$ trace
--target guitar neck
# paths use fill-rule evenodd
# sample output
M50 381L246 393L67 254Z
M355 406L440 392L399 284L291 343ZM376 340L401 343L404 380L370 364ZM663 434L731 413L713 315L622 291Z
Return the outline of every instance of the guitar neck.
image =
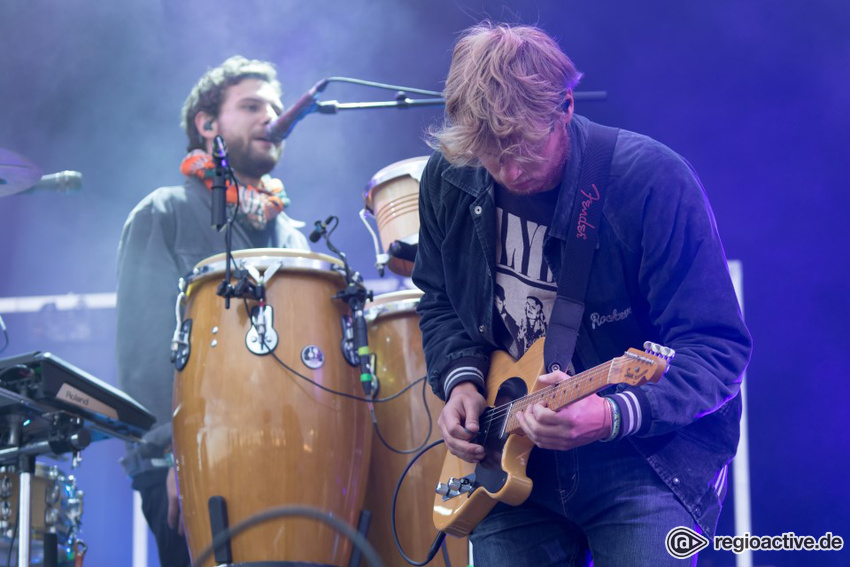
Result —
M508 434L520 432L521 428L516 416L517 412L525 410L535 404L540 403L552 410L556 411L578 400L596 392L611 384L609 378L615 359L602 364L571 377L558 384L547 387L517 399L511 403L504 432Z

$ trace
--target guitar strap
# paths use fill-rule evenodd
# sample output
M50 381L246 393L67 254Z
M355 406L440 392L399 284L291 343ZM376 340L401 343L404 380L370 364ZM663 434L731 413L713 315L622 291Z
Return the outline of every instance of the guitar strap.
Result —
M584 303L592 260L598 243L598 229L600 225L605 194L609 181L611 161L619 129L590 123L569 229L562 249L561 266L556 297L547 331L544 347L544 359L546 371L562 370L566 372L574 352L584 310Z

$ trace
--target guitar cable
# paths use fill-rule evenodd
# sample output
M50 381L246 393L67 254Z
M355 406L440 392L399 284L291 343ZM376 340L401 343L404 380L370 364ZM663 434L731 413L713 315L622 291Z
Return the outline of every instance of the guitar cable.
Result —
M399 553L406 562L416 567L420 567L430 563L443 546L444 541L446 536L446 532L438 531L437 535L431 545L425 560L420 563L408 557L402 548L398 535L396 521L396 507L398 495L403 481L410 469L417 460L429 450L445 442L441 439L430 443L416 455L407 465L400 476L393 494L391 513L391 523L394 542ZM448 566L448 556L444 549L444 557Z

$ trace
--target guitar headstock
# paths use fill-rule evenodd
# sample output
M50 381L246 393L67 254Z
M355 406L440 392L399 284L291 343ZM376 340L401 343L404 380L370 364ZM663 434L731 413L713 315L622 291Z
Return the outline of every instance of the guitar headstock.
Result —
M648 341L644 342L644 348L646 353L659 357L665 360L667 364L667 366L664 372L669 371L669 363L675 357L676 353L674 349L655 343Z
M609 384L625 383L634 386L658 382L669 367L668 363L675 355L675 350L653 343L647 342L643 345L647 349L645 352L632 348L625 352L623 356L615 359L611 369Z

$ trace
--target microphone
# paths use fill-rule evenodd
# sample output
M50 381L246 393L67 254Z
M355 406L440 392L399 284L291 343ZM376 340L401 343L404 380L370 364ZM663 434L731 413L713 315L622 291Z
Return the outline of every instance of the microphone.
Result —
M211 224L214 229L219 231L225 226L227 221L226 200L226 186L225 173L228 167L226 147L222 136L215 136L213 144L214 177L213 180L211 204Z
M328 225L335 218L332 214L324 221L315 221L314 229L309 236L309 240L313 243L317 243L322 234L324 234Z
M317 83L300 98L288 109L270 123L266 128L266 137L271 141L275 143L280 142L288 137L295 124L302 118L316 109L316 98L319 92L323 91L329 82L326 78Z
M39 182L27 191L55 191L63 193L70 193L80 191L82 184L82 172L68 170L60 172L42 176Z

